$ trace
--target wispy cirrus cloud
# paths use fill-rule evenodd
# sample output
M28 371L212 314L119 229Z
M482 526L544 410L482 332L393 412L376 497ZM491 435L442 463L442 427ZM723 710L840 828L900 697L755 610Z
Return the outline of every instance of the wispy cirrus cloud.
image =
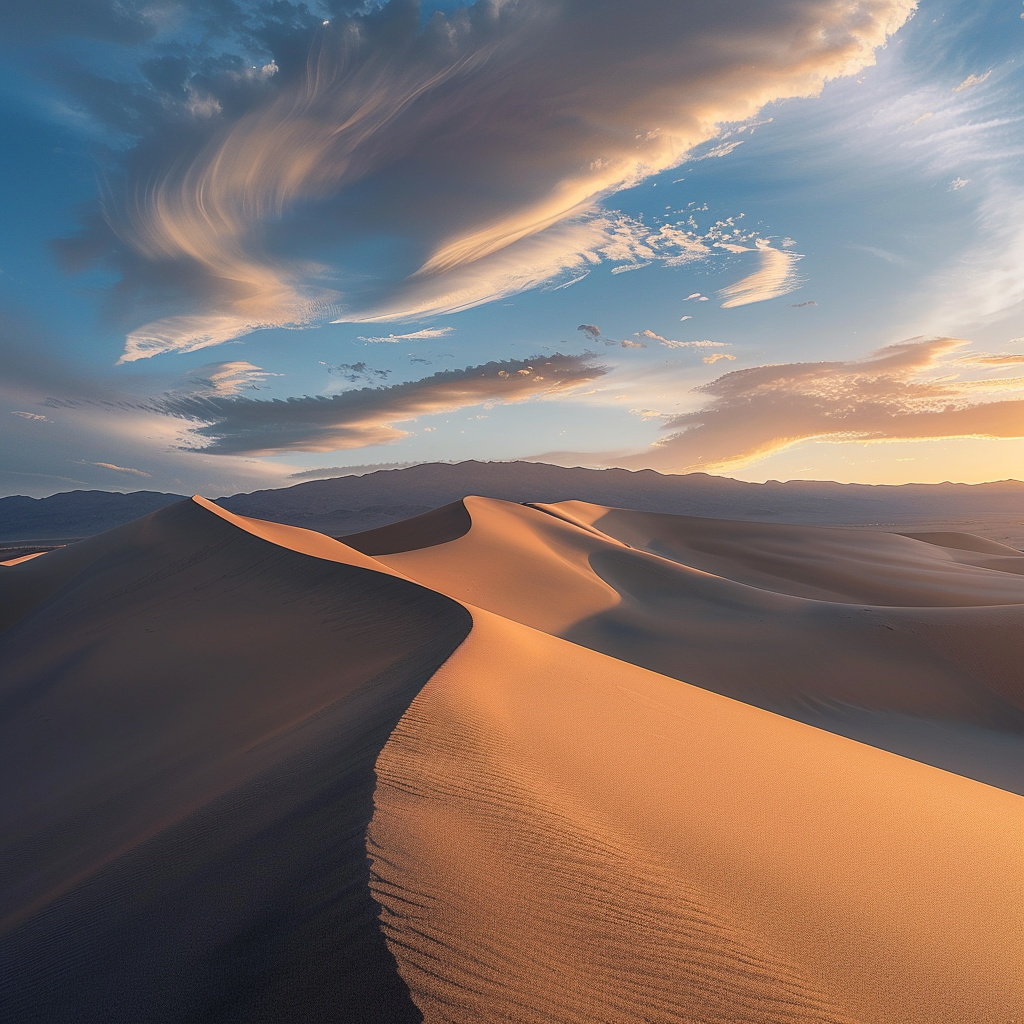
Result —
M283 376L282 374L271 372L244 360L207 364L187 374L182 382L175 386L171 390L193 394L211 394L219 396L228 396L235 395L247 390L260 390L260 385L270 378Z
M977 74L973 73L969 75L955 87L953 91L958 93L983 83L991 76L992 70L991 69L981 74Z
M440 328L427 328L403 334L389 334L385 336L360 336L358 340L370 343L394 343L411 340L424 340L440 338L450 336L455 329L451 327L442 327Z
M876 442L972 437L1024 438L1024 377L992 376L993 369L1018 370L1021 362L1016 355L964 353L968 342L950 338L916 339L884 348L865 359L845 362L794 363L762 366L733 371L695 390L710 399L705 408L668 419L664 429L674 432L644 452L616 461L620 465L678 472L697 470L720 471L740 468L777 451L808 440Z
M898 234L887 238L883 225L865 226L864 244L846 243L908 271L930 262L928 274L902 295L901 306L907 328L937 334L971 333L980 325L1012 315L1024 300L1024 279L1019 272L1024 246L1024 191L1021 187L1023 105L1021 101L1023 69L1014 44L1020 21L1001 4L986 1L976 13L990 25L984 54L975 49L965 20L952 17L952 6L944 16L945 27L925 30L924 18L903 37L903 51L892 48L873 76L853 87L835 89L830 103L821 105L806 119L794 161L805 174L865 173L916 182L922 193L932 189L947 193L950 216L965 216L957 231L947 233L935 251L925 254Z
M765 245L758 245L756 250L760 261L759 269L752 274L720 290L718 294L724 300L721 304L722 308L733 308L786 295L800 287L803 281L796 270L796 263L802 258L799 254Z
M421 380L377 388L364 388L330 396L292 398L285 401L263 401L240 397L169 397L156 404L164 413L191 421L195 447L205 453L263 455L291 451L321 452L353 449L395 442L409 434L395 425L420 417L486 403L514 403L531 399L559 397L606 374L606 368L595 363L591 355L570 356L558 354L533 360L503 361L438 373Z
M644 265L651 247L665 258L688 260L702 254L701 244L679 236L625 241L630 253L615 255L622 223L599 208L606 196L682 161L694 147L717 137L722 123L744 121L773 99L816 94L826 80L861 69L914 8L913 0L861 0L855 5L767 0L754 6L653 0L632 9L614 0L481 1L468 8L434 16L421 28L416 5L395 2L363 15L337 18L319 30L304 72L287 59L309 18L296 5L285 28L261 36L272 51L252 67L184 79L174 116L190 127L189 143L169 150L154 141L167 119L151 102L152 132L124 160L127 187L104 198L105 222L64 248L69 260L104 253L123 273L122 293L137 305L167 310L128 334L124 361L211 346L265 326L303 327L326 320L411 319L461 309L571 274L574 280L596 262L616 258L623 270ZM762 254L761 276L727 298L735 305L781 286L791 256ZM371 267L365 255L382 238L392 248ZM231 104L232 73L245 100Z
M694 348L698 349L709 348L725 347L726 343L704 339L698 340L683 341L665 338L648 329L639 332L639 336L653 340L666 347L673 349L685 349Z
M150 478L152 474L135 468L120 466L112 463L104 462L91 462L90 465L100 468L122 473Z

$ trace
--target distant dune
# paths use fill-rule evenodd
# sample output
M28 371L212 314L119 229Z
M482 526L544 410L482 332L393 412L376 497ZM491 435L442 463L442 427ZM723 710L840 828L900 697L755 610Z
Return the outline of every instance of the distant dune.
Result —
M888 533L691 518L618 510L576 502L532 508L473 496L426 517L347 539L348 543L440 593L619 659L958 773L1024 794L1024 552L956 533L918 539ZM418 547L416 526L431 541L443 516L463 534L449 543Z
M0 850L0 1020L16 1022L573 1022L1003 1024L1024 1018L1024 561L1018 549L954 529L882 532L693 517L614 508L563 497L530 506L473 496L339 542L321 534L242 516L195 497L74 545L0 567L0 759L4 780Z

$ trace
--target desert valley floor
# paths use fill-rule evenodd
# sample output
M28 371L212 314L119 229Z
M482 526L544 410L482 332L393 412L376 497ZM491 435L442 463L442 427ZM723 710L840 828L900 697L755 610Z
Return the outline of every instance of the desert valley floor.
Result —
M1019 1024L1024 1013L1024 553L963 532L899 533L693 518L569 502L527 505L474 496L406 521L337 541L323 534L235 515L198 496L67 547L0 565L0 760L4 779L0 852L0 1020L15 1022L531 1022Z

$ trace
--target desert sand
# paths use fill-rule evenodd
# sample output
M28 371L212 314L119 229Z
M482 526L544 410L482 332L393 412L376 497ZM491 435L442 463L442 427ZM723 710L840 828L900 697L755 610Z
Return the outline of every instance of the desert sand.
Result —
M463 525L463 535L449 543L377 555L378 560L451 597L616 658L1024 795L1024 553L981 538L947 534L920 539L883 532L716 520L616 510L578 502L531 507L468 496L462 507L436 511ZM403 523L347 540L374 554L379 546L395 548Z
M0 1019L15 1021L186 1021L859 1022L863 1024L1010 1024L1024 1015L1024 554L987 540L940 530L917 536L637 513L574 501L533 507L472 497L419 518L337 541L317 533L232 515L198 496L69 547L0 567L0 752L5 830L0 845Z

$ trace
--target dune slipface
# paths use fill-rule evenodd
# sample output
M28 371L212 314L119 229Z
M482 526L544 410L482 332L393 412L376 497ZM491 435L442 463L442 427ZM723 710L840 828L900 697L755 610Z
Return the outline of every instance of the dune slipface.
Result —
M185 501L102 536L1 571L9 627L0 637L3 713L0 719L0 756L4 778L0 1019L7 1021L411 1021L421 1019L382 940L369 888L364 829L371 815L375 757L412 697L469 631L469 614L448 599L368 565L363 555L317 534L239 519L200 501Z
M340 543L311 532L233 516L194 498L112 532L0 570L0 756L8 786L2 854L2 1019L33 1021L423 1021L995 1024L1024 1018L1024 801L1021 797L1021 553L961 534L906 536L633 513L576 502L534 507L475 497Z

